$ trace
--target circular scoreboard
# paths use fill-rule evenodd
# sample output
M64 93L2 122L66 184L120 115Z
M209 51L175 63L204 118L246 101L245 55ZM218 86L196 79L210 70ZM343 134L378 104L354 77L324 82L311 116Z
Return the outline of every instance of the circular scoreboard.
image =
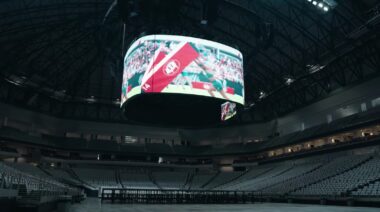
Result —
M214 120L213 114L218 114L218 120L220 115L220 104L227 101L236 103L244 106L243 56L239 51L226 45L202 39L182 36L164 35L149 35L136 40L129 48L124 59L123 81L122 86L121 106L124 110L127 118L136 121L166 124L168 122L178 125L180 120L184 123L188 121L196 123L197 119L202 120Z

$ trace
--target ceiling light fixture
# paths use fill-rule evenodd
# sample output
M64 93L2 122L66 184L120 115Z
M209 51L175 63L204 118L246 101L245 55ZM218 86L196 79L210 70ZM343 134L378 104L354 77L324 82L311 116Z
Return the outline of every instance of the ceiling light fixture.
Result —
M324 12L328 12L329 11L337 6L337 4L335 0L306 0L310 3L311 3L315 6L320 9Z

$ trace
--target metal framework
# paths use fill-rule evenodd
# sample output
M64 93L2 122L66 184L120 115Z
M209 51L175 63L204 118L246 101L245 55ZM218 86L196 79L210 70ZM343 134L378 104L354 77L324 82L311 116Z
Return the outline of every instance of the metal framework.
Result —
M101 202L109 201L113 203L154 204L238 204L253 203L256 197L254 192L236 191L203 190L169 190L147 189L137 189L115 188L103 188L101 195Z
M326 13L318 11L304 0L286 0L282 1L270 0L218 0L217 18L207 25L201 24L204 1L184 0L179 19L173 28L162 28L154 30L164 33L177 33L211 39L239 48L245 55L245 76L247 105L255 104L249 110L249 114L256 119L269 119L297 109L327 96L331 91L379 76L380 71L379 10L380 6L375 1L367 0L359 4L354 0L345 1L339 0L336 8ZM139 22L124 25L117 11L111 7L115 0L58 0L54 1L42 0L15 0L0 2L0 78L0 101L13 104L65 118L99 120L124 122L118 106L122 73L122 51L147 27ZM259 97L262 91L266 94L264 98ZM291 83L286 83L286 79L292 79Z

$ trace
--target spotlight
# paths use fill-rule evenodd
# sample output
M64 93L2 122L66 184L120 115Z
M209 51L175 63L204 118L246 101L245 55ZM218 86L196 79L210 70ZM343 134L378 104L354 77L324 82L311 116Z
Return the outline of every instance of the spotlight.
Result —
M295 80L289 77L287 78L285 78L285 84L288 85L292 84L294 81Z
M207 25L208 24L208 20L201 20L200 24L201 23L203 25Z
M262 99L266 97L267 95L265 92L261 91L260 94L259 99Z
M327 12L333 9L337 6L337 4L336 0L307 0L308 2L313 4L315 6L319 8L325 12Z

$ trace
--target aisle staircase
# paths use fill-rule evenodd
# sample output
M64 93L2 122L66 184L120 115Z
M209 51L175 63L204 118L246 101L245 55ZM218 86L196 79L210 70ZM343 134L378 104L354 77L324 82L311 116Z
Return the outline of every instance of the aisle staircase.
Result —
M219 171L205 183L200 187L203 188L204 188L208 185L215 179L219 176L221 172Z
M152 172L148 172L148 176L150 181L158 188L160 189L158 190L163 190L163 189L156 181L153 176Z

